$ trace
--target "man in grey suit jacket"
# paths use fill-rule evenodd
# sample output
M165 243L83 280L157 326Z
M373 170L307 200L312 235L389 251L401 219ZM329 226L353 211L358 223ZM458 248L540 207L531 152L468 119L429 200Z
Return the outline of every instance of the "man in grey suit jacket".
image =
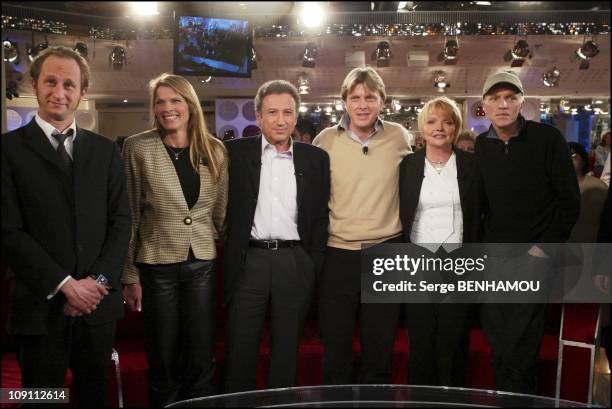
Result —
M12 294L8 330L17 337L19 347L18 360L22 373L22 386L30 388L63 387L67 368L72 370L78 406L97 407L104 404L106 393L105 380L106 368L110 361L116 321L123 313L121 294L113 289L120 288L119 279L130 236L131 220L127 199L122 161L117 146L110 140L76 126L75 112L88 87L89 69L85 60L67 47L50 48L32 63L30 72L39 105L38 113L29 124L2 136L2 242L3 254L12 272Z

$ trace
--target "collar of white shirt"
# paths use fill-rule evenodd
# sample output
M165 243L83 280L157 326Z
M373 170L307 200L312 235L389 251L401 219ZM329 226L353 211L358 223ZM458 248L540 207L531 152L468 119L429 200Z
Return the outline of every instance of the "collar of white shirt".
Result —
M53 142L55 140L52 136L54 132L66 133L69 129L73 129L72 142L74 142L77 133L76 124L76 120L74 119L69 127L62 131L58 130L52 125L40 117L37 112L35 116L35 120L38 125L43 131L49 140Z
M263 134L262 135L261 139L262 139L261 151L262 157L267 149L272 150L276 153L290 155L292 158L293 154L293 142L291 136L289 139L290 143L289 150L283 152L279 152L277 151L275 146L269 143Z

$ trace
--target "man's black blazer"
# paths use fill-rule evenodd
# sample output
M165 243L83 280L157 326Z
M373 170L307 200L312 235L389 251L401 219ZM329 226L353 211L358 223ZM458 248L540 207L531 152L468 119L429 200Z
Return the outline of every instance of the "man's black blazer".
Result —
M228 303L238 280L243 270L256 208L259 190L261 163L261 135L253 138L243 138L227 141L226 146L229 153L229 192L226 222L226 239L224 249L224 269L223 274L224 302ZM328 236L328 205L330 184L329 155L321 149L304 143L293 142L293 155L297 188L298 232L304 247L313 259L316 274L322 267Z
M482 233L482 210L483 204L482 181L474 154L455 149L458 185L463 217L463 242L480 242ZM400 164L400 216L405 241L410 243L410 235L414 218L417 208L424 176L425 158L425 147L413 154L407 155Z
M8 328L10 333L17 335L37 335L46 333L49 314L61 314L65 298L61 291L50 300L46 298L68 274L77 279L92 274L104 274L117 291L109 293L92 314L85 316L85 320L92 325L120 318L123 313L120 276L131 233L131 220L122 161L118 148L114 142L100 135L78 128L73 149L73 177L66 169L42 130L33 119L28 125L3 135L1 140L2 196L2 241L3 255L12 273L11 305Z

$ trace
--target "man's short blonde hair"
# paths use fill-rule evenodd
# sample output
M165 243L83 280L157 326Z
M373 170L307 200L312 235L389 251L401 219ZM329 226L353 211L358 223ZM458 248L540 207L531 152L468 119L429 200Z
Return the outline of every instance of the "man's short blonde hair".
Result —
M450 115L452 120L455 125L455 133L454 137L456 137L462 126L462 119L461 112L457 104L451 99L447 97L438 97L427 102L423 107L418 116L418 128L422 135L427 117L434 112L437 111Z
M382 79L376 71L371 67L364 67L362 68L358 67L349 72L349 73L345 78L341 87L341 94L342 100L346 102L348 94L359 84L365 84L366 87L372 91L377 92L380 96L383 102L386 100L386 96L385 85Z

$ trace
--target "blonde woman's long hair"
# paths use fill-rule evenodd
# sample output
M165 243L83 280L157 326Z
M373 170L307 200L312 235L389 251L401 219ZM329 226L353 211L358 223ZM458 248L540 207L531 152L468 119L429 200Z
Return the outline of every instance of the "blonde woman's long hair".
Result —
M171 88L185 99L189 109L189 118L187 131L189 143L189 153L191 164L199 175L199 165L203 159L207 159L209 171L212 177L213 183L218 183L220 177L221 165L226 158L227 152L223 143L209 133L207 129L202 109L196 93L192 85L183 76L165 73L150 81L149 85L150 91L150 110L154 127L163 138L165 131L157 119L155 112L155 102L157 89L161 86L167 86Z

